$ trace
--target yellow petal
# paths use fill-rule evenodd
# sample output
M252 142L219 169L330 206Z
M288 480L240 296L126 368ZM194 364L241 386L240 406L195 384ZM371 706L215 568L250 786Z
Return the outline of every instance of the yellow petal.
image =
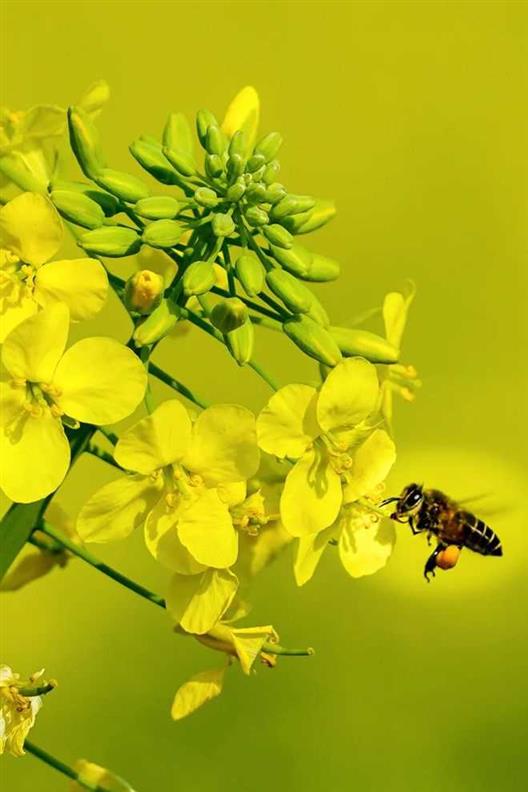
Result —
M52 416L47 408L39 417L33 417L26 413L14 424L10 423L8 431L4 426L0 431L0 478L1 486L7 497L16 502L27 503L41 499L55 490L62 482L68 469L70 460L70 448L60 421Z
M39 105L32 108L25 113L22 122L22 130L25 135L37 138L48 138L60 135L65 131L67 120L65 110L57 106L49 105Z
M225 134L230 138L237 131L241 129L245 132L247 141L247 150L251 151L255 144L259 124L260 106L259 96L255 89L251 86L246 86L234 97L227 110L221 126Z
M390 520L384 520L380 523L370 523L365 520L359 520L347 511L340 520L342 530L339 542L339 554L344 567L351 576L356 578L375 573L385 566L392 552L396 537L394 525Z
M53 205L48 199L36 193L25 192L10 201L0 210L0 234L1 246L7 248L17 255L21 260L34 266L39 266L53 257L58 250L62 241L63 231L60 217Z
M238 587L238 581L235 575L228 570L219 570L209 569L201 574L192 576L175 574L171 580L167 594L167 608L172 618L187 632L195 634L203 634L212 629L230 605Z
M163 494L163 481L159 478L154 480L150 477L134 475L124 476L107 484L93 494L82 508L78 516L76 527L78 534L82 540L102 543L123 539L141 525Z
M333 524L326 529L315 535L305 536L300 538L298 544L294 565L294 573L296 582L298 586L302 586L311 579L330 540L335 536L336 530Z
M326 456L318 449L311 449L298 461L287 476L280 504L281 516L285 527L294 536L300 537L319 532L333 523L337 516L342 502L342 493L340 477L328 463Z
M383 316L385 327L386 338L396 349L400 349L402 336L406 325L408 312L415 295L415 287L413 281L407 281L404 293L396 292L392 292L386 295L383 306Z
M264 645L275 632L271 626L264 626L262 627L240 628L234 628L231 630L234 647L242 669L245 674L249 675L253 665L260 653Z
M38 551L31 551L21 558L19 556L3 578L0 584L0 591L15 591L20 589L29 583L49 573L60 561L64 562L65 555L61 554L55 554L43 552Z
M396 458L396 451L394 443L385 430L377 429L365 440L355 453L352 470L348 472L348 480L344 492L344 502L348 503L362 497L372 491L385 480Z
M182 459L190 443L191 433L191 422L188 412L178 400L169 400L159 405L151 415L141 420L126 432L122 436L116 446L114 455L116 460L123 468L136 471L144 474L148 474L159 468L166 466Z
M66 306L58 304L52 307L42 311L20 323L7 337L2 348L2 362L13 378L39 383L50 383L60 359L64 351L69 331L69 312Z
M374 409L378 400L379 385L375 366L362 358L357 357L344 360L331 370L321 388L317 404L317 416L319 424L326 433L336 429L355 426L366 418Z
M83 93L77 104L83 108L92 118L95 118L99 113L104 105L110 99L110 89L108 84L104 79L99 79L90 85Z
M134 792L134 789L125 780L103 767L83 759L76 761L74 766L78 776L79 782L73 782L71 788L70 792L83 792L83 790L95 788L103 789L107 792Z
M259 452L256 440L255 418L252 412L242 406L226 404L209 407L199 415L193 427L191 446L183 462L187 469L201 475L207 485L212 486L218 483L236 482L247 479L257 471L259 463Z
M241 504L246 499L247 486L245 481L239 482L224 484L219 484L216 488L220 499L231 508L232 507Z
M100 311L105 302L108 289L108 279L103 266L95 259L84 258L75 260L54 261L44 265L37 272L35 279L35 298L40 305L46 307L57 302L65 303L70 310L71 319L75 321L90 319Z
M222 690L226 666L219 669L214 669L202 672L194 676L187 682L178 689L172 704L171 715L174 720L179 720L187 716L195 711L204 704L220 695Z
M38 307L34 300L29 298L23 298L16 304L10 305L5 301L3 301L2 308L0 315L0 343L2 343L11 331L24 320L34 315L37 311Z
M100 425L114 423L130 415L142 399L146 388L147 376L144 368L139 359L132 351L112 338L85 338L67 350L56 369L53 384L60 389L61 394L56 400L61 409L68 415L80 421Z
M178 532L181 542L198 562L207 566L222 568L229 567L236 561L238 550L238 536L233 526L230 514L227 505L221 501L215 489L210 489L205 491L183 511L178 523Z
M180 511L169 508L163 497L150 513L145 524L145 539L147 547L156 560L169 569L182 575L195 575L203 571L207 568L195 560L186 547L182 544L178 534L177 528Z
M291 384L280 389L270 399L267 407L263 409L257 420L257 435L260 448L268 453L281 458L288 457L299 458L320 432L316 419L315 410L317 391L312 387L300 384Z

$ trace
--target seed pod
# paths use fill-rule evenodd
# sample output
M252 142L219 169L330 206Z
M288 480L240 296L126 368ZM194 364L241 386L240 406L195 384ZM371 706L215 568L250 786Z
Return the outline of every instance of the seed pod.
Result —
M222 159L220 155L214 154L207 154L205 158L205 166L206 174L211 178L216 178L220 176L224 171L224 164Z
M131 144L129 148L131 154L142 167L156 179L161 183L171 185L180 184L180 178L164 155L160 144L155 145L139 138Z
M209 154L223 155L227 148L227 140L224 134L217 125L211 124L207 130L205 146Z
M305 212L313 208L315 204L315 199L309 196L290 195L287 195L272 207L271 216L273 219L280 220L287 216Z
M274 257L282 266L285 269L292 274L303 279L308 279L309 269L313 259L313 255L310 251L295 242L288 250L271 244L271 250Z
M225 197L227 201L235 202L239 201L244 194L246 189L245 185L238 181L231 185L226 192Z
M194 160L194 143L190 125L183 113L171 113L168 118L163 131L163 146L182 153L192 160Z
M312 257L312 260L308 268L308 272L305 279L314 282L326 282L334 280L338 278L340 273L340 264L333 259L314 253Z
M297 316L284 322L283 327L285 334L303 351L311 357L328 366L332 367L338 364L342 358L340 350L332 336L322 327L307 316Z
M215 117L209 110L203 109L198 111L196 119L196 128L199 141L203 148L206 148L206 141L208 129L211 125L219 126Z
M98 132L88 113L79 107L69 107L68 112L68 124L71 147L83 172L86 177L94 180L99 172L106 167L100 145Z
M255 206L251 206L246 210L245 215L247 221L250 225L255 226L261 226L266 225L269 221L269 217L267 213L263 210Z
M248 252L240 255L235 264L235 269L236 275L244 290L249 297L255 297L261 292L264 286L265 278L266 273L263 266L259 260L254 254Z
M274 205L283 199L286 195L286 190L283 185L278 182L273 182L266 189L264 198L267 203Z
M162 150L164 155L182 177L191 177L195 175L196 169L193 159L187 154L182 151L169 148L164 146Z
M265 227L262 232L266 239L272 244L285 249L289 249L292 247L293 241L291 234L279 224L272 224Z
M183 232L183 227L177 221L169 219L161 219L152 222L144 228L142 235L142 239L144 243L156 248L166 249L174 247L179 240Z
M150 196L150 191L146 185L139 179L126 173L109 169L102 169L94 179L98 185L106 189L121 200L134 203L141 199Z
M176 199L170 196L155 196L142 199L135 204L134 211L139 215L144 218L152 220L167 219L172 219L177 215L180 209L180 205Z
M335 216L336 212L335 204L331 201L317 200L315 207L311 210L298 214L285 217L282 222L291 233L296 234L304 234L309 233L323 226Z
M82 236L78 243L86 252L95 255L110 257L121 257L131 255L137 253L141 246L141 239L134 229L115 226L107 226L89 231Z
M246 158L245 157L247 148L247 136L243 129L238 129L240 130L235 131L229 143L228 151L230 156L238 155L242 159Z
M197 203L202 206L210 208L215 207L219 203L219 199L215 191L209 188L205 187L200 187L194 191L194 198Z
M261 183L253 183L248 186L246 193L246 197L248 201L253 204L258 204L264 201L265 193L265 186Z
M154 309L159 306L163 297L165 286L163 276L149 270L138 271L128 279L125 286L124 295L124 302L129 311L145 315L152 313Z
M254 150L255 154L260 154L265 157L265 162L267 163L274 160L282 144L283 139L279 132L271 132L262 138L256 146Z
M249 159L247 163L246 168L247 172L252 173L256 172L258 170L266 164L266 160L262 154L253 154Z
M223 300L215 305L211 312L210 318L213 325L224 334L226 334L242 326L246 321L248 317L247 306L239 299L235 297Z
M294 313L307 313L311 307L312 301L312 293L292 275L285 271L277 268L272 270L266 274L266 282L271 291L281 300L288 309Z
M51 200L59 212L65 219L85 228L92 229L98 228L103 225L105 217L104 213L100 205L83 193L58 190L53 190L50 195Z
M460 556L461 550L460 548L454 545L450 545L439 553L436 559L436 565L443 570L448 570L456 566Z
M275 182L280 171L280 163L276 160L267 164L265 168L263 176L263 180L266 184L270 185Z
M214 216L212 223L212 229L215 236L220 237L226 237L233 233L235 229L235 225L230 214L216 213Z
M366 330L354 328L330 327L329 332L336 342L344 356L361 356L373 363L377 363L392 364L397 362L399 357L398 350L384 338Z
M150 345L158 341L168 334L174 327L180 318L180 311L173 301L163 298L158 307L143 321L136 328L133 335L133 339L137 347Z
M92 185L81 182L57 180L53 182L53 190L73 192L85 195L98 204L102 209L106 217L112 216L120 211L119 201L112 195Z
M249 317L242 326L224 335L225 342L232 356L240 366L247 364L251 359L253 353L254 343L254 328Z
M196 296L207 293L215 284L215 274L213 264L207 261L195 261L188 266L183 275L183 289L186 296Z

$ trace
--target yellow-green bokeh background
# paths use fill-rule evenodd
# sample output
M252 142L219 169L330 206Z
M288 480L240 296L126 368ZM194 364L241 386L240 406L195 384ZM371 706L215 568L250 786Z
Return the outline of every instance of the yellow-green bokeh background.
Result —
M96 77L105 76L114 93L99 122L111 166L137 171L126 146L138 133L158 133L169 110L192 112L205 104L219 115L239 86L255 84L263 102L262 129L283 131L283 180L295 190L337 199L338 220L315 236L311 245L343 262L343 277L319 291L336 322L380 302L382 295L411 275L419 287L405 343L405 358L418 367L425 385L415 405L398 404L397 427L399 461L390 484L395 490L412 478L446 488L456 496L492 493L482 505L499 509L489 520L504 540L503 559L464 556L458 568L427 587L420 573L428 548L403 530L388 569L369 579L351 581L330 551L314 581L299 591L293 583L289 553L263 575L255 587L255 623L274 623L286 644L313 644L318 652L313 659L284 659L275 670L249 679L230 673L223 697L187 721L172 724L168 714L173 690L193 672L215 665L217 657L190 641L174 637L164 614L79 563L2 600L3 658L23 673L43 666L61 682L40 715L33 740L70 763L81 755L120 772L141 792L184 790L364 790L468 792L519 790L526 784L526 474L526 247L526 51L528 10L525 2L376 3L292 2L16 2L4 3L2 47L4 102L16 109L47 101L67 106ZM240 400L258 410L268 393L251 372L240 372L215 343L194 334L180 343L165 343L158 358L209 400ZM2 780L8 792L56 792L68 783L32 758L2 760ZM281 382L312 376L313 366L290 346L261 331L258 355ZM137 538L102 550L104 559L155 588L163 579ZM83 462L67 482L62 500L73 508L109 473L99 461ZM114 303L83 332L115 331L124 339L127 325Z

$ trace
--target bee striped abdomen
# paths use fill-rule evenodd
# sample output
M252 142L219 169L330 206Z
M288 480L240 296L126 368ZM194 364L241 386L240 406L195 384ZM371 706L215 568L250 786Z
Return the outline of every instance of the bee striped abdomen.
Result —
M464 538L463 542L465 546L473 551L483 555L502 556L502 546L499 538L495 532L479 518L468 512L459 512L457 516L458 520L464 527Z

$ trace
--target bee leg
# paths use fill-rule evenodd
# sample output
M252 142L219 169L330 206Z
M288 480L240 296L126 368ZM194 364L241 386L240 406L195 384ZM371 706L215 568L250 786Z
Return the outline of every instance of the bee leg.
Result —
M433 577L435 576L435 570L437 565L436 560L440 552L445 549L447 545L443 543L439 543L433 552L429 557L426 562L424 569L424 576L427 582L430 582L429 575Z
M421 529L417 528L416 527L414 523L413 517L412 516L408 518L408 523L410 527L413 534L414 535L418 535L421 531Z

